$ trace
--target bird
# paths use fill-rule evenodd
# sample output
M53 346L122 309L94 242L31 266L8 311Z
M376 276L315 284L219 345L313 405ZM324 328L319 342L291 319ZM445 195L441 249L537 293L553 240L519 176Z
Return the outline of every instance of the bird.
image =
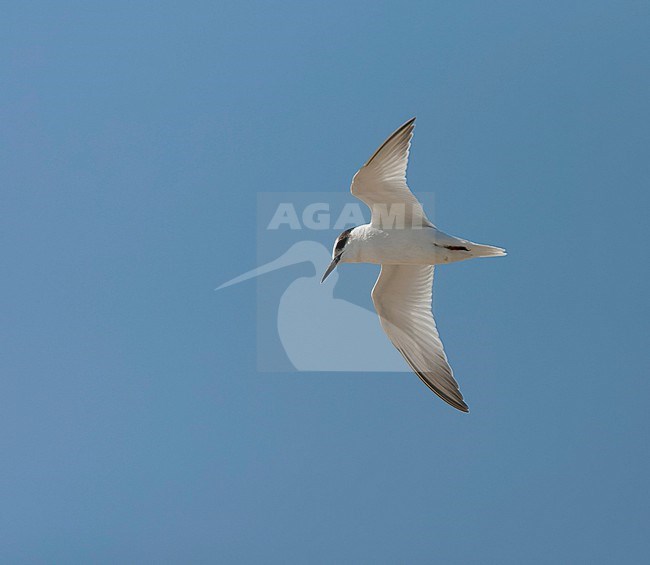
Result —
M334 291L337 281L336 272L323 285L319 285L320 273L330 262L330 252L322 243L310 240L302 240L293 244L277 258L221 284L216 290L220 290L269 273L298 264L310 263L313 267L309 272L293 280L282 293L277 308L277 330L281 345L291 365L298 371L354 372L392 372L407 371L397 350L381 348L386 339L376 321L376 316L370 310L341 298L334 297ZM358 333L356 340L341 340L338 329L343 325L353 325ZM266 302L271 300L266 285L262 291ZM336 357L329 354L333 350L337 351Z
M347 229L335 239L331 261L320 282L324 282L337 266L346 263L371 263L381 265L380 273L371 292L371 297L382 328L411 369L427 387L444 401L461 412L469 411L444 350L432 312L432 290L435 265L456 262L473 258L505 256L506 252L504 248L479 244L447 234L437 228L427 217L421 204L407 185L406 172L415 123L415 116L395 130L354 175L350 188L352 195L364 202L371 210L371 223Z

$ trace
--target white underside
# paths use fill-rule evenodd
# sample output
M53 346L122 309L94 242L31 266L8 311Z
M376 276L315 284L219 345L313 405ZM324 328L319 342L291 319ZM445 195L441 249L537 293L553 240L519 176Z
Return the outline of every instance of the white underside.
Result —
M476 257L495 256L506 254L501 248L478 244L448 235L433 227L394 229L378 229L369 224L356 227L350 235L350 240L342 256L342 262L361 262L379 264L409 264L432 265L459 261ZM468 251L461 249L449 249L449 247L465 247Z

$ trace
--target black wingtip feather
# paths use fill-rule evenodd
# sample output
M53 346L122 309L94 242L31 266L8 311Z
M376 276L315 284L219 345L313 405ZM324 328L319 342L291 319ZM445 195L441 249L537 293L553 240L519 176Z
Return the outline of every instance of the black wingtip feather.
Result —
M389 142L402 133L414 124L416 117L413 117L396 129L382 144L375 152L365 164L364 167L369 165L373 160Z

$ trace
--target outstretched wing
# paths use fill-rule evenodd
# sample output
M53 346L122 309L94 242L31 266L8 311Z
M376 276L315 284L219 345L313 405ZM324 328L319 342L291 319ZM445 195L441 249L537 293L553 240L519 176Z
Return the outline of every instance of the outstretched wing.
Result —
M469 409L464 400L447 359L436 326L431 309L434 267L430 265L384 265L372 291L372 298L382 326L385 332L412 369L431 390L447 403L461 411L468 413Z
M414 225L433 226L426 216L420 203L412 193L406 183L406 172L410 146L416 119L412 118L396 130L379 148L353 178L350 192L369 206L372 214L371 223L374 227L381 228L396 227L392 225L387 225L386 218L393 222L390 215L403 214L404 226L408 228Z

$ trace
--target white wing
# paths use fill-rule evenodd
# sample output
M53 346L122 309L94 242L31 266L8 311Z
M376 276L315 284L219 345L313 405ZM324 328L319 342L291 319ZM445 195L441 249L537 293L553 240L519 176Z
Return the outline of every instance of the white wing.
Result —
M372 298L383 328L391 341L400 352L412 369L431 390L450 405L464 412L469 410L454 378L442 345L431 310L434 267L429 265L382 265L380 274L372 291Z
M372 213L371 224L375 227L381 228L386 214L399 213L404 209L404 227L415 225L433 226L424 213L422 206L409 189L406 182L406 171L411 140L415 124L414 117L396 130L379 148L353 178L351 186L351 193L368 205Z

